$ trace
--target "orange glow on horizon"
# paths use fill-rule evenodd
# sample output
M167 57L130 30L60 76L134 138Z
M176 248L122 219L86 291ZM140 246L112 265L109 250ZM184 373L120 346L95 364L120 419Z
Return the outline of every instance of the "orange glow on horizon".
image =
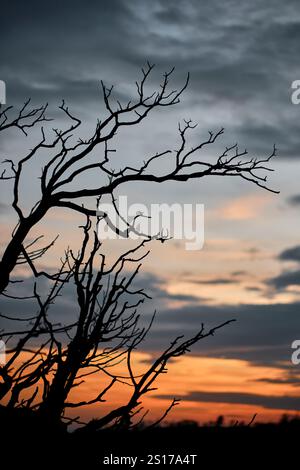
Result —
M190 391L213 392L225 392L248 393L266 396L280 396L284 395L295 396L295 388L291 385L256 382L259 378L276 379L282 376L282 370L272 368L255 366L245 361L228 359L204 358L193 356L186 356L175 360L168 367L168 373L160 377L155 385L159 389L145 396L142 403L144 407L143 411L150 410L147 416L147 421L154 421L160 417L171 402L172 397L182 398L180 405L175 407L168 416L167 421L194 420L203 423L216 420L219 415L223 415L227 423L238 420L249 422L254 413L258 414L257 421L278 421L283 414L288 411L281 409L271 409L261 406L236 403L232 404L219 402L196 402L183 399ZM122 405L130 393L129 387L118 386L107 394L107 402L84 407L80 410L83 421L92 419L104 414L114 407ZM75 388L72 394L72 401L81 400L94 397L99 393L101 381L94 375L87 378L85 383L80 389ZM151 355L143 353L136 353L135 371L138 373L146 367L143 362L149 360ZM71 416L78 416L79 410L72 410ZM161 395L168 395L171 399L155 398Z

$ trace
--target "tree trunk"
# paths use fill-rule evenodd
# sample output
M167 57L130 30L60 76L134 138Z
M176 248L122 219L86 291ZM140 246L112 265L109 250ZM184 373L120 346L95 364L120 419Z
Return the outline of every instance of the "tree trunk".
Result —
M39 408L39 414L45 417L54 423L56 422L60 422L61 416L65 407L65 402L69 392L69 390L66 390L68 379L68 373L64 365L62 365L61 369L58 370L54 378L49 391L46 398L44 399Z
M17 260L22 250L22 246L25 239L32 227L41 220L46 213L49 208L45 206L41 202L34 212L26 218L22 219L19 224L17 228L5 250L1 261L0 262L0 294L4 291L8 285L10 278L11 273L17 264Z
M60 362L46 397L44 399L39 408L39 413L54 422L59 422L65 407L65 403L72 387L80 366L81 362L86 356L89 350L89 348L83 351L77 341L69 346L68 356L64 362Z

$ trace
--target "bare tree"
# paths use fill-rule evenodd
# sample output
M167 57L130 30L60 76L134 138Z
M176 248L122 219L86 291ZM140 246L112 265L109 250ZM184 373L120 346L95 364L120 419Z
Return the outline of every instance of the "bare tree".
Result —
M207 330L201 325L199 331L192 337L187 339L180 335L141 373L135 373L133 357L135 351L144 340L151 327L154 316L147 326L141 323L139 308L148 295L143 289L134 289L134 282L143 260L148 254L147 246L154 239L165 241L162 234L150 235L144 234L139 243L115 259L110 265L102 251L101 242L93 231L93 219L97 223L100 217L111 227L111 221L106 213L99 214L96 207L87 207L82 204L83 199L90 198L94 201L105 195L111 196L116 211L114 192L120 185L129 182L147 182L186 181L211 175L222 176L238 176L267 190L275 192L267 186L265 172L272 170L266 165L275 154L275 148L266 159L245 158L247 151L240 151L237 144L225 149L212 163L199 157L201 149L214 144L223 131L210 132L207 139L192 147L187 143L188 133L196 127L188 119L179 127L180 145L174 152L168 149L148 157L140 166L132 167L123 162L120 170L111 169L110 153L114 151L109 145L121 127L136 125L145 119L153 109L177 104L188 83L188 78L180 90L169 90L169 80L173 70L164 74L159 91L147 94L144 87L154 66L147 64L140 81L136 83L137 99L124 105L118 102L115 108L112 102L112 89L101 83L107 116L97 123L94 131L88 139L74 142L73 135L82 122L71 113L63 101L60 110L72 121L66 130L54 130L54 137L49 139L41 126L41 138L29 152L17 162L6 160L7 167L1 173L1 180L13 180L13 206L19 220L0 262L0 288L2 295L25 301L23 297L6 290L10 281L14 287L16 281L9 277L17 264L27 264L31 270L35 281L30 299L36 301L37 311L28 318L1 314L2 318L17 325L15 329L0 331L0 335L8 346L8 361L0 370L0 398L6 400L8 409L27 408L44 419L50 419L54 423L75 421L68 414L68 410L104 401L110 390L118 383L130 388L131 393L127 402L85 425L83 429L98 429L109 426L129 427L136 426L143 418L135 418L143 410L142 397L154 389L155 380L167 370L167 363L172 358L182 356L196 343L234 320L230 320ZM77 253L68 248L58 272L54 274L37 270L36 263L56 241L40 248L36 245L41 237L25 242L29 231L54 207L64 207L86 216L81 247ZM30 164L35 156L45 149L50 153L47 162L41 170L40 197L26 215L20 204L20 186L26 165ZM49 121L46 115L47 105L30 110L27 101L15 118L10 118L11 107L0 109L0 131L17 128L26 135L30 129ZM67 285L75 285L77 310L69 325L55 315L57 300ZM99 378L99 394L85 401L71 402L70 395L75 387L80 387L85 378L94 374L106 378L106 385ZM109 181L96 187L70 188L71 184L91 170L98 170ZM161 174L150 169L167 154L170 158L171 169ZM37 280L41 275L48 279L49 291L46 297L40 294ZM97 145L103 150L103 158L95 162L89 159ZM125 220L125 236L135 229L134 225ZM175 398L159 421L179 402ZM126 372L121 374L117 370L120 363L126 366Z
M189 76L180 90L170 90L169 81L174 69L164 74L159 90L152 93L146 93L146 85L154 66L148 63L142 71L142 79L136 83L137 97L135 101L122 105L118 100L115 106L112 100L112 87L108 88L102 83L103 96L106 112L106 116L96 124L94 131L88 139L80 139L74 143L73 134L81 126L81 121L71 113L63 101L60 109L70 121L70 125L64 130L54 129L54 137L47 137L42 124L50 120L46 117L47 105L29 110L29 100L15 117L11 117L12 107L0 108L0 131L17 128L25 135L34 127L41 125L41 138L32 149L17 162L5 160L7 166L1 173L1 180L13 180L13 199L12 206L18 216L18 223L0 261L0 293L5 290L9 282L11 273L18 262L24 262L24 257L33 261L37 254L35 250L29 252L24 245L28 234L35 225L42 220L46 213L53 207L63 207L94 217L97 212L96 208L88 208L81 205L82 198L98 198L104 195L112 195L114 190L124 183L141 181L160 183L168 181L186 181L211 175L224 176L238 176L268 190L272 191L266 184L265 172L272 170L266 165L275 154L275 147L270 155L264 159L241 159L247 155L247 151L240 151L236 144L228 148L212 162L199 157L200 150L213 144L224 131L210 132L207 139L192 147L187 143L188 133L195 127L191 121L184 121L184 125L179 125L180 145L176 151L172 151L168 148L145 159L144 163L137 167L128 166L124 161L121 170L110 169L110 153L115 150L108 146L121 128L139 124L156 108L173 106L179 103L182 94L188 85ZM24 169L44 149L49 150L49 158L41 173L40 198L26 215L19 204L19 191ZM108 183L93 187L85 187L74 190L70 189L70 184L82 176L86 175L91 170L97 170L108 179ZM172 169L161 175L151 169L155 163L167 155L172 159ZM89 158L96 147L103 148L103 157L101 161L91 162Z

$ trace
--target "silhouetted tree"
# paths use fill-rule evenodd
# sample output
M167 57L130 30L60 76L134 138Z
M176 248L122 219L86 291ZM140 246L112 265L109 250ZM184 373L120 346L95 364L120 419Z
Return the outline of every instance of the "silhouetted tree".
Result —
M7 293L11 273L17 264L28 264L35 278L45 276L49 283L49 291L46 297L40 295L37 283L34 284L32 297L38 305L37 313L28 318L1 316L6 319L27 326L13 331L2 331L0 335L9 346L7 363L0 368L0 398L5 399L8 408L27 408L57 424L64 418L67 422L74 422L67 414L69 409L104 401L109 390L117 384L128 386L131 391L128 401L87 424L84 429L98 429L108 426L131 427L138 424L133 418L142 410L141 400L145 394L154 389L153 384L159 375L166 372L169 359L183 355L198 341L210 335L233 319L206 331L203 324L193 337L186 339L180 335L140 374L135 373L132 358L134 352L147 335L153 320L146 326L140 324L138 308L148 294L142 289L133 290L134 280L147 253L146 247L154 238L163 241L164 237L160 234L144 236L136 246L121 254L110 266L101 250L101 243L93 229L92 218L103 219L112 227L108 214L98 212L96 208L89 208L77 201L87 197L97 199L109 194L114 202L114 189L127 182L142 181L161 183L167 181L185 181L211 175L238 176L272 192L266 185L266 176L261 176L261 171L272 171L266 165L275 154L275 148L267 159L242 159L247 150L240 152L236 144L228 148L212 163L198 158L196 153L202 148L213 144L223 131L209 132L208 139L190 148L187 143L187 133L195 127L190 120L179 126L181 143L177 151L166 150L151 156L139 167L125 166L117 171L108 168L112 149L107 146L121 127L139 124L155 108L176 105L188 83L188 77L181 90L169 90L169 80L172 70L164 75L159 91L149 94L145 94L145 84L154 66L149 64L142 71L142 79L137 84L137 100L114 108L111 100L112 88L102 87L107 116L99 122L90 138L71 143L73 134L82 122L74 117L63 102L60 108L72 122L66 130L54 130L55 136L49 140L41 126L41 140L19 162L5 161L11 167L2 171L1 180L13 180L13 207L18 217L18 223L4 252L0 267L1 278L0 289L4 296L18 298L13 294ZM86 216L82 244L77 254L68 248L59 270L56 274L38 270L34 262L43 256L56 240L41 248L35 248L40 237L26 244L26 238L30 231L52 207L68 208ZM20 205L19 190L24 169L43 148L49 150L49 157L41 172L40 198L26 215ZM10 119L10 107L0 111L0 131L16 127L26 135L30 129L50 120L46 116L47 105L29 111L27 101L16 117ZM77 311L68 325L55 316L55 303L68 282L76 287ZM83 378L93 374L106 377L107 383L99 389L97 396L75 403L69 400L71 391L82 384ZM69 185L90 170L99 170L109 181L93 188L70 189ZM152 164L167 155L173 154L173 168L162 175L149 171ZM102 145L103 159L92 162L88 159L95 147ZM121 374L115 371L120 362L126 364L127 372ZM126 220L125 236L136 229ZM159 423L179 400L174 399L159 421Z

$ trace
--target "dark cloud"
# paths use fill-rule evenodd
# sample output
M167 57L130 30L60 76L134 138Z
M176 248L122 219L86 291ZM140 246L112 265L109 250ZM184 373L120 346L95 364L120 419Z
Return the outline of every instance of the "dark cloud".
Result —
M296 374L287 374L287 377L281 378L280 377L276 378L260 378L255 381L258 382L271 384L286 385L291 385L296 387L300 387L300 376Z
M143 344L143 349L149 351L159 351L164 348L178 335L193 336L202 324L208 329L232 319L237 321L220 330L213 336L205 339L194 346L192 350L193 354L209 357L214 357L245 360L254 364L281 367L293 370L295 366L291 364L291 343L300 336L299 315L300 303L263 305L232 305L214 306L206 304L198 298L181 294L169 295L163 280L149 273L144 273L132 287L137 290L143 288L152 296L152 300L146 300L141 309L141 323L148 323L154 310L158 311L151 331ZM51 318L62 323L71 323L78 312L74 287L70 282L64 288L63 294L50 309ZM29 317L38 310L35 300L13 300L2 296L0 308L2 313L13 316ZM32 294L32 278L23 283L13 285L9 293L15 292L20 296ZM38 290L42 295L46 295L50 286L47 280L39 279ZM168 306L172 300L182 301L182 307L172 308ZM11 328L14 323L10 324L1 318L1 328Z
M133 286L134 291L143 288L153 298L144 302L140 309L142 323L148 323L154 310L158 311L151 331L143 344L143 349L149 351L159 351L164 348L178 335L193 336L203 323L207 330L231 319L236 319L235 322L217 331L215 335L207 338L195 345L192 350L193 354L209 357L214 357L245 360L254 364L278 367L294 370L295 366L291 364L292 342L300 336L300 328L299 319L300 303L282 304L253 304L213 306L205 303L206 299L197 298L191 295L176 294L172 295L168 294L166 285L162 279L150 273L145 273L137 278ZM76 295L72 283L68 283L64 288L63 294L51 308L51 318L56 321L67 323L71 323L77 314ZM2 297L0 311L8 315L30 316L38 309L35 300L14 300ZM9 293L16 292L19 296L32 295L32 285L33 279L28 279L25 283L13 285ZM38 290L43 295L47 294L49 287L49 281L41 278L38 284ZM181 307L169 308L170 301L182 301ZM0 326L12 328L2 318Z
M8 47L3 47L3 59L1 69L1 74L7 82L8 98L13 101L22 100L29 96L42 101L57 101L64 97L75 104L84 103L89 104L98 97L100 79L116 76L121 66L126 78L126 62L131 62L130 58L134 51L133 36L130 32L128 21L134 19L126 3L121 0L91 1L87 7L78 1L46 3L42 11L38 2L33 0L26 5L20 4L17 10L14 5L6 4L3 14L6 18L6 27L1 30Z
M204 323L206 330L231 319L236 319L236 321L220 330L212 337L208 337L194 346L192 352L207 357L215 357L246 360L254 364L294 369L291 360L292 349L291 344L300 335L299 316L300 302L291 304L238 305L210 306L206 305L194 306L188 306L176 309L167 309L159 311L151 333L144 346L147 350L158 350L178 334L193 335Z
M261 288L257 286L246 286L245 289L250 292L258 292L262 291L262 288Z
M291 286L298 286L300 283L300 269L294 269L292 270L285 270L278 275L273 277L266 280L266 285L271 287L277 290L284 290ZM297 245L286 249L279 253L278 258L281 261L292 261L298 263L300 262L300 246Z
M200 280L202 279L196 280L190 280L188 281L194 284L213 285L231 284L239 281L235 279L221 278L213 278L215 279L205 280Z
M140 276L134 280L134 289L144 289L147 294L151 296L154 300L162 306L168 301L180 301L184 302L193 303L205 302L211 299L206 297L202 297L184 294L171 294L167 292L166 287L166 281L159 277L149 272L138 275Z
M47 296L51 287L51 283L47 278L41 277L37 280L32 276L19 283L12 284L6 293L0 297L0 312L10 317L29 318L38 310L38 305L37 301L33 296L33 286L36 281L37 285L37 292L43 297ZM165 309L169 301L174 301L181 302L181 305L186 304L192 305L209 300L205 298L200 298L192 295L178 294L169 294L166 289L165 280L150 273L142 273L133 281L132 288L133 291L144 290L152 299L145 303L144 311L151 314L155 308ZM64 285L62 292L62 296L57 297L50 310L51 318L63 323L69 323L75 320L78 310L78 306L76 300L76 292L74 284L70 281ZM15 322L11 322L3 318L0 321L0 327L11 329L12 326L16 326ZM123 301L127 300L132 303L133 295L124 296ZM18 329L19 325L22 328L25 324L20 325L16 324Z
M295 0L283 2L276 0L269 6L257 1L243 3L233 0L226 3L215 0L208 3L193 0L187 3L183 0L176 2L157 0L150 2L135 0L128 2L117 0L90 1L87 5L79 1L47 2L42 5L35 0L24 3L4 2L1 13L5 20L1 32L3 37L0 72L1 78L7 81L8 98L12 103L33 95L35 100L58 102L63 96L75 106L96 109L98 95L97 82L103 78L119 86L120 93L130 97L129 85L136 79L137 69L148 59L161 65L162 71L175 65L178 71L175 80L180 80L187 71L191 71L191 81L185 104L190 110L201 107L203 113L214 118L214 128L224 124L222 113L216 113L216 109L221 110L230 118L225 120L233 139L248 147L251 152L268 154L274 141L278 144L280 156L299 157L300 137L298 125L299 119L299 108L290 103L291 81L298 79L298 46L300 38L299 16L300 6Z
M266 281L267 285L271 286L276 289L279 290L283 290L289 287L290 286L296 286L300 284L300 270L295 270L291 271L287 271L280 274Z
M295 194L297 195L291 196L288 200L288 201L292 206L296 206L300 205L300 196L299 194Z
M193 391L183 397L185 401L203 402L212 403L221 403L236 404L260 406L269 409L279 409L293 411L300 410L300 396L291 396L283 395L275 396L236 392L211 392ZM170 399L174 397L167 395L159 395L155 397L161 399Z
M279 255L279 259L285 261L293 261L300 262L300 246L295 246L290 248L289 248L282 251Z

